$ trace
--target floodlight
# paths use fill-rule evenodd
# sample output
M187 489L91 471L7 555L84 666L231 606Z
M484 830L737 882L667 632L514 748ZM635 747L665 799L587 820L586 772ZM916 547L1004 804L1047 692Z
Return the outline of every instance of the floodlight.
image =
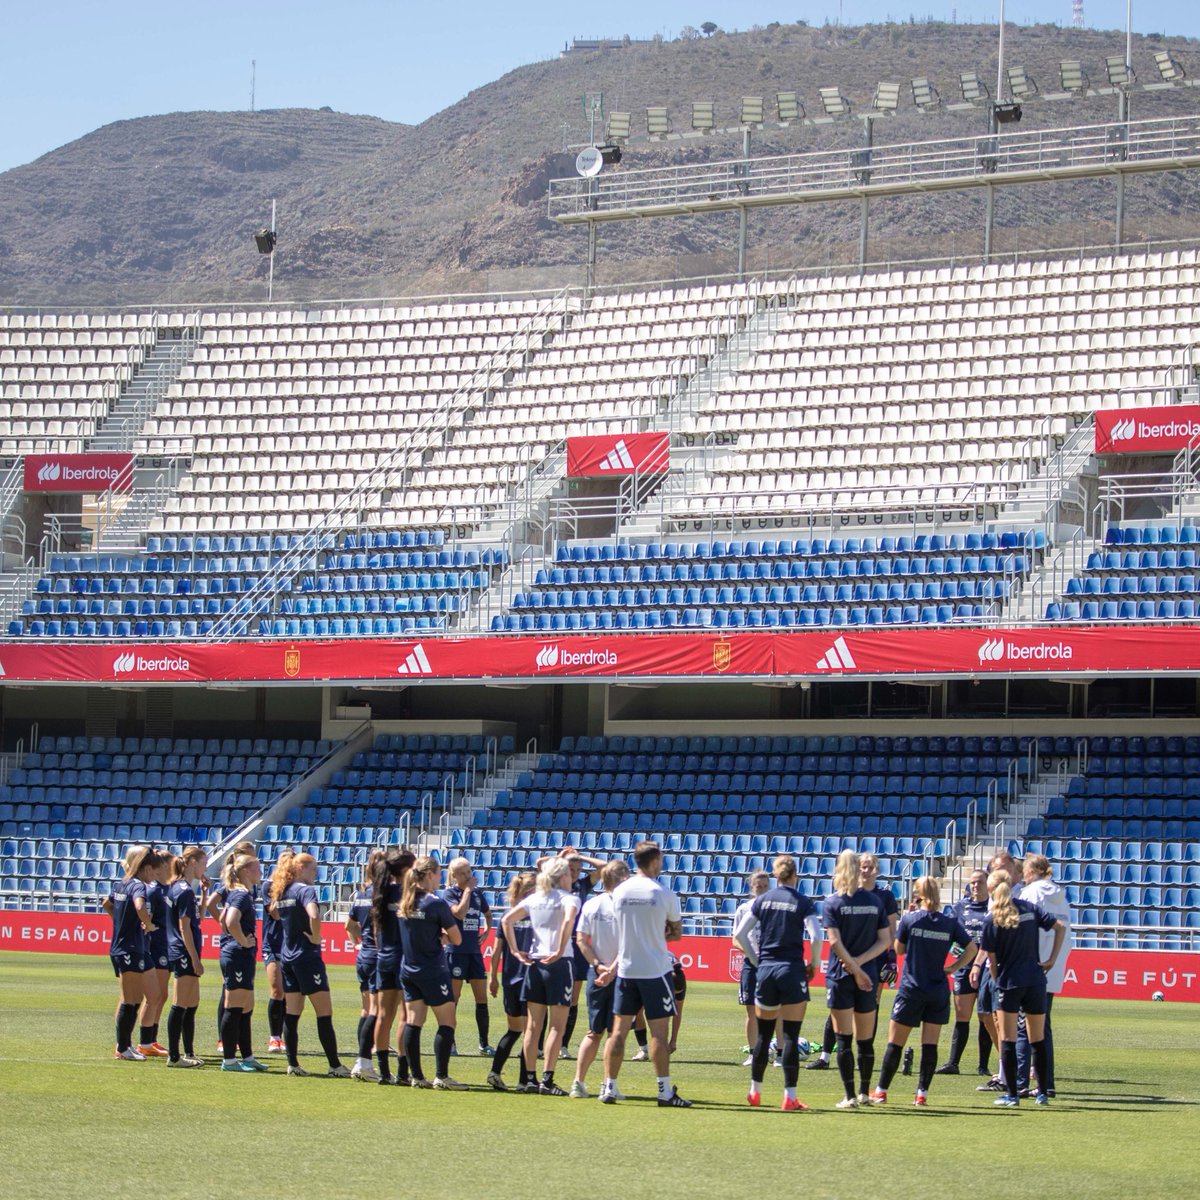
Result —
M939 107L941 103L940 96L937 90L927 78L920 78L911 80L912 95L914 104L923 111L932 111Z
M1131 65L1126 62L1123 56L1107 56L1105 62L1110 85L1123 90L1132 87L1136 82L1136 76Z
M1183 67L1175 57L1171 50L1154 52L1153 57L1160 75L1164 82L1173 82L1186 77L1186 72Z
M651 136L663 136L670 133L670 124L667 107L648 107L646 111L647 117L647 133Z
M691 127L693 131L704 132L711 132L715 127L715 104L711 101L692 102Z
M257 248L259 253L264 255L268 255L272 254L276 246L276 235L273 230L264 228L254 235Z
M1006 73L1011 94L1018 100L1026 100L1037 95L1039 91L1037 84L1027 73L1023 66L1014 66L1007 68Z
M994 111L997 124L1018 123L1022 118L1022 106L1017 103L1005 103L995 105Z
M626 141L631 137L631 114L627 112L614 112L609 115L607 126L607 142L612 143Z
M765 115L764 97L743 96L741 102L739 125L744 126L760 126L764 123Z
M1061 60L1060 65L1060 78L1063 91L1081 95L1085 94L1089 87L1089 78L1080 61L1076 60Z
M889 82L879 82L877 86L872 103L872 107L876 112L885 113L894 113L898 108L900 89L900 84Z
M776 101L778 118L781 123L787 123L804 119L805 115L804 106L800 103L797 92L777 92Z
M830 117L850 116L851 111L851 102L841 94L839 86L820 88L818 90L820 98L825 114Z
M963 100L972 104L981 105L985 104L991 99L989 88L976 71L960 72L960 87Z

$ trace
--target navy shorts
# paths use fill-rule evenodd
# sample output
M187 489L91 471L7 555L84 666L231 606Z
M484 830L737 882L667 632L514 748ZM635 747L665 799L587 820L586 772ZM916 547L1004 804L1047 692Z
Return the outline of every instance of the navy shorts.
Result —
M152 949L148 961L148 969L161 970L170 970L170 958L165 947Z
M810 1000L806 968L802 963L760 961L757 971L757 984L755 994L755 1005L766 1010L776 1009L782 1006L806 1003Z
M615 984L614 1010L617 1015L634 1016L643 1008L648 1021L673 1016L676 1010L672 973L668 972L663 976L643 979L617 977Z
M898 991L891 1012L891 1020L902 1025L915 1028L927 1023L938 1025L948 1024L950 1017L950 995L948 987L935 994L914 988L909 989L902 986Z
M601 986L596 983L596 971L589 967L586 994L589 1030L596 1035L607 1033L611 1028L613 1023L615 990L616 984L615 979L607 985Z
M414 970L401 970L400 979L406 1002L421 1002L432 1008L454 1001L449 970L442 964L433 964Z
M485 980L487 976L482 953L455 953L447 951L447 961L451 976L455 979L468 981L477 980Z
M501 987L503 1007L506 1017L523 1018L527 1015L527 1004L523 997L524 976L518 976L514 981L502 983Z
M523 995L525 1002L547 1006L570 1006L574 981L574 966L573 959L565 957L549 964L536 961L527 967Z
M282 980L285 993L298 993L308 996L329 990L328 976L325 965L320 958L306 958L296 959L292 963L282 962L281 967Z
M998 998L996 986L989 969L985 967L981 973L980 982L976 1005L978 1015L991 1015L996 1011Z
M1022 987L996 988L997 1002L997 1010L1007 1013L1023 1013L1027 1015L1044 1015L1047 1010L1047 989L1044 981L1039 983Z
M377 974L377 955L372 951L358 953L356 960L356 974L360 992L373 993L379 990L376 980Z
M956 973L953 977L953 991L955 996L972 996L977 995L978 989L972 987L970 980L970 969L966 968Z
M755 999L757 972L753 964L748 960L744 960L742 966L738 984L738 1004L743 1006L754 1005Z
M877 986L874 982L868 990L861 989L852 977L847 975L831 983L827 979L826 990L826 999L827 1007L832 1010L844 1010L851 1009L858 1013L867 1013L877 1011L878 1007Z
M281 961L281 945L273 945L269 940L264 940L262 944L262 959L264 964L268 964Z
M150 966L145 958L133 955L121 954L110 954L110 960L114 969L114 974L118 977L125 973L144 973Z
M225 990L244 990L253 988L256 971L256 950L239 947L229 950L223 950L220 955L220 966Z
M175 978L198 977L197 966L188 955L184 954L170 961L169 969L173 972Z
M374 967L372 985L367 990L375 992L402 990L401 968L399 959L377 959Z
M572 938L572 956L574 976L574 980L586 980L590 969L588 961Z
M687 987L687 980L681 963L676 963L672 970L672 981L675 999L677 1007L682 1005L686 999Z

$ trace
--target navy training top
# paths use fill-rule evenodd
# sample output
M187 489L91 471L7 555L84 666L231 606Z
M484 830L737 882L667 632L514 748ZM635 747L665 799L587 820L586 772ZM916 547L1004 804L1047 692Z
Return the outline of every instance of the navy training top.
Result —
M154 966L158 966L160 960L169 959L168 940L168 911L166 888L155 880L146 885L146 902L151 914L152 923L158 928L148 935L148 950Z
M398 916L403 953L403 968L406 973L419 971L423 968L444 960L441 932L458 926L448 905L440 896L430 893L421 893L417 911L412 917Z
M517 986L523 983L527 968L510 950L501 924L496 924L496 945L492 953L504 952L501 967L501 979L505 986ZM516 949L528 954L532 945L533 933L532 921L526 916L514 924Z
M822 924L825 929L836 929L847 953L855 959L874 945L879 930L888 929L889 923L882 901L872 892L861 888L851 895L836 893L825 899L822 910ZM839 956L831 951L827 971L827 981L835 982L849 975ZM878 983L878 975L883 956L879 955L865 963L862 969L874 984Z
M751 904L751 912L759 923L759 962L803 963L805 959L805 919L816 912L816 903L793 887L780 885L771 889L756 898Z
M269 882L263 883L262 894L262 911L261 915L262 927L262 943L265 949L269 949L273 956L277 959L281 956L283 940L283 923L271 913L271 896Z
M186 923L190 924L193 942L198 955L202 954L201 925L196 894L190 885L183 879L177 879L165 891L167 926L167 941L168 957L172 962L188 954L181 933L182 926Z
M110 954L124 956L131 959L145 959L148 948L145 932L134 902L139 897L146 901L146 885L135 879L115 881L111 895L113 927Z
M276 905L283 928L282 950L280 956L281 961L288 964L305 959L320 959L321 947L312 943L306 935L311 932L311 921L306 910L307 903L318 904L319 899L316 887L296 881L288 885Z
M946 991L948 984L945 966L953 944L964 948L971 940L970 934L954 916L941 912L919 909L905 914L900 921L896 939L904 945L904 964L900 987L914 987L925 992L937 993Z
M378 931L373 931L380 966L385 970L399 970L403 954L400 923L398 915L398 908L402 893L402 884L392 879L386 886L386 907Z
M447 952L453 954L480 954L480 935L484 925L484 915L490 916L491 911L486 899L477 887L471 891L468 909L463 920L457 923L462 935L462 940L459 946L446 946ZM463 889L457 885L452 885L438 893L452 908L462 900Z
M236 887L227 893L225 908L234 907L239 911L243 936L250 938L255 944L250 948L244 947L234 939L225 926L223 912L219 945L221 953L240 951L253 953L257 948L257 905L252 892L248 888Z
M377 948L372 912L372 887L368 886L355 891L348 917L358 923L362 931L361 941L357 956L360 959L374 955Z
M1018 923L1015 928L1003 928L995 924L992 913L988 914L983 927L980 944L982 949L991 953L996 965L996 983L1001 990L1035 985L1045 983L1045 975L1040 966L1039 929L1054 929L1057 918L1039 906L1015 899L1014 903L1019 915Z

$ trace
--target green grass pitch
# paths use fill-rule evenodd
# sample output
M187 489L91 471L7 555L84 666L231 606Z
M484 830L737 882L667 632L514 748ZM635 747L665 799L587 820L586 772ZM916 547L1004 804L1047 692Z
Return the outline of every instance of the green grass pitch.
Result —
M794 1194L805 1198L970 1196L994 1191L1071 1197L1193 1196L1199 1184L1200 1011L1187 1005L1062 1000L1056 1014L1059 1097L1049 1110L995 1111L974 1074L936 1078L927 1111L910 1107L912 1080L897 1076L888 1107L839 1113L837 1072L801 1072L800 1095L815 1110L804 1115L780 1113L781 1071L769 1069L762 1110L747 1108L741 1013L731 985L691 985L674 1073L682 1094L696 1102L693 1111L658 1110L650 1064L627 1063L620 1081L630 1101L609 1108L594 1101L496 1095L483 1085L488 1061L471 1055L453 1060L453 1073L473 1088L463 1095L391 1088L321 1078L287 1079L278 1055L268 1076L222 1075L216 1068L169 1072L163 1060L131 1065L111 1060L115 981L103 957L2 954L0 958L0 1195L7 1200L126 1197L154 1193L177 1199L265 1194L310 1198L405 1196L483 1198L553 1194L635 1197L729 1197ZM333 968L335 1017L345 1060L353 1062L358 997L351 968ZM216 974L209 963L198 1024L200 1054L212 1055ZM311 1016L300 1027L304 1062L322 1067ZM825 1012L818 990L803 1032L819 1038ZM464 1048L476 1043L470 998L462 1006ZM266 1046L265 1002L260 1001L256 1049ZM504 1026L498 1004L493 1001L493 1040ZM431 1030L425 1038L426 1071L432 1074ZM563 1064L557 1079L569 1086L574 1064ZM974 1070L974 1044L963 1061Z

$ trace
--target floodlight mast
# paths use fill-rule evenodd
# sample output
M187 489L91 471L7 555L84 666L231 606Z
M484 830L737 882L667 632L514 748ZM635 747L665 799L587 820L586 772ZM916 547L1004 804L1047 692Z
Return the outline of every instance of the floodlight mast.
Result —
M272 248L271 252L268 256L269 262L268 289L268 303L273 302L273 278L274 252L276 228L276 201L273 197L271 204L271 218Z

